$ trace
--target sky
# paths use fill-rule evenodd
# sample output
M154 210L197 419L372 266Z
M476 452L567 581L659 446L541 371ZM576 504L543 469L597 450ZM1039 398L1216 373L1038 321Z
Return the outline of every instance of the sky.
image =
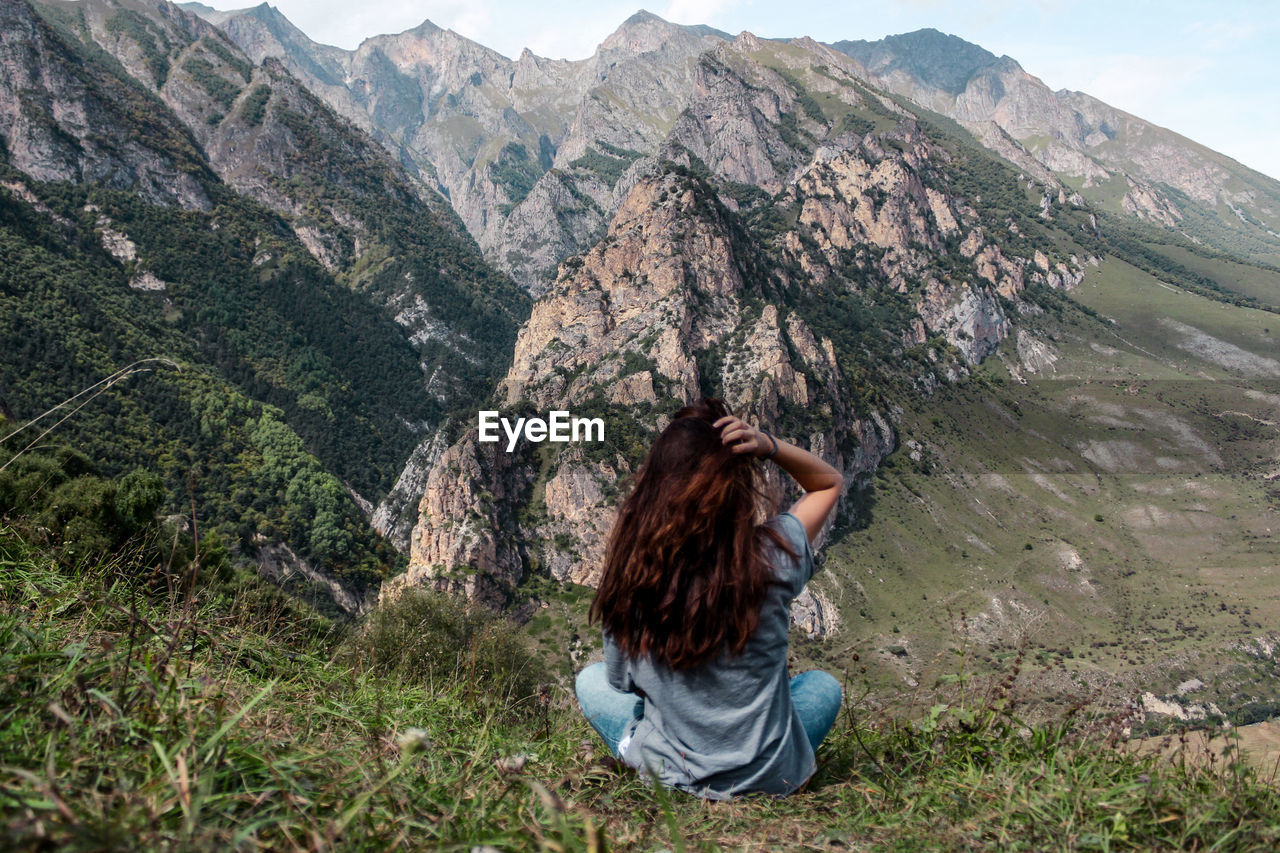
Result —
M931 27L978 44L997 55L1009 55L1051 88L1083 91L1111 105L1188 137L1280 180L1280 57L1280 4L1272 0L1218 0L1212 3L1187 0L896 0L648 0L647 10L678 24L707 24L734 35L745 30L763 37L810 36L821 42L869 39ZM583 59L646 0L564 0L555 4L498 0L271 0L272 4L313 40L350 49L369 36L403 31L429 20L514 59L526 46L541 57ZM233 9L235 0L208 4Z

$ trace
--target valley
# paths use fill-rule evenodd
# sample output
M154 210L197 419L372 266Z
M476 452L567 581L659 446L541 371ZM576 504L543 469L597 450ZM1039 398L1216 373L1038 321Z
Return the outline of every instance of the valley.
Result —
M1232 340L1266 353L1275 314L1214 303L1178 290L1117 260L1089 271L1061 312L1040 314L966 382L908 410L900 430L905 447L873 480L858 527L832 544L822 588L840 607L844 649L859 652L881 684L930 682L958 665L943 649L960 646L979 669L998 671L1025 645L1027 686L1067 701L1083 692L1099 692L1117 702L1140 691L1171 695L1178 684L1196 678L1208 685L1193 699L1233 711L1274 695L1276 673L1268 657L1280 604L1273 578L1278 561L1276 476L1280 437L1275 420L1280 375L1266 361L1221 357L1221 348L1188 348L1185 320L1200 323L1197 332L1229 348ZM1057 356L1049 365L1026 345L1033 336Z
M1081 92L1052 91L1011 58L929 28L872 41L767 38L632 14L587 59L510 58L430 21L344 49L317 43L269 4L234 11L164 0L0 0L0 671L0 847L25 850L180 849L822 849L1276 849L1280 836L1274 750L1280 674L1280 182ZM586 619L620 498L673 410L705 394L820 457L843 475L844 493L820 540L821 570L791 608L790 666L836 673L845 698L811 781L793 796L709 804L655 787L608 755L574 702L573 674L602 656L601 632ZM785 507L796 487L764 462L763 485Z
M103 477L152 468L165 484L167 516L190 511L239 568L264 573L331 617L350 619L417 587L447 590L513 616L563 675L599 650L584 616L618 497L675 402L710 393L824 456L851 484L826 541L826 572L794 612L797 660L847 670L887 703L929 688L962 665L984 678L1018 662L1023 688L1039 702L1169 696L1190 679L1205 684L1188 702L1240 714L1275 697L1276 525L1280 404L1280 282L1275 180L1079 93L1052 93L1011 59L930 30L870 43L761 38L633 15L586 60L509 59L431 23L343 50L315 43L269 5L234 12L157 0L0 1L13 77L0 92L6 273L0 411L20 423L136 358L168 357L182 368L68 423L60 438L84 450ZM602 442L500 448L475 429L477 411L511 423L562 410L603 428Z

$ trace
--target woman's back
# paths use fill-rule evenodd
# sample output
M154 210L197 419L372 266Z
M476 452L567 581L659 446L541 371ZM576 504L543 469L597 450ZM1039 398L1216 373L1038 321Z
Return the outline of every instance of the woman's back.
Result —
M627 658L606 635L605 658L609 683L619 691L644 694L643 716L624 735L619 751L624 762L655 775L665 784L717 799L747 790L786 795L804 783L815 770L813 749L790 700L787 660L790 601L802 590L813 571L813 558L802 524L788 513L769 521L796 553L795 557L768 541L767 548L779 582L770 586L761 608L759 622L741 654L723 653L713 660L689 670L674 670L649 658Z

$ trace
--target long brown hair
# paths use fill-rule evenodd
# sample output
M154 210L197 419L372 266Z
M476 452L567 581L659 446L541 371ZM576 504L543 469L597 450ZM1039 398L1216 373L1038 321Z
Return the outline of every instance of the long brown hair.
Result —
M770 536L780 547L791 551L775 530L757 523L764 499L759 462L748 454L734 454L712 423L731 412L721 399L705 398L680 410L652 446L619 513L608 546L602 579L590 609L591 622L598 621L627 658L649 657L676 670L690 669L718 655L724 649L740 654L758 624L760 608L774 574L762 551L762 536Z

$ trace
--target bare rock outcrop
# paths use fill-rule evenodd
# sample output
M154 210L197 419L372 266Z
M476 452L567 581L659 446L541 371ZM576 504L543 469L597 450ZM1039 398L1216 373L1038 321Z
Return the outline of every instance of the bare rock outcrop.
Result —
M718 387L736 409L777 428L849 472L852 484L871 471L894 447L894 431L880 415L859 418L847 403L832 342L816 335L797 312L766 301L748 279L750 247L739 242L732 219L707 184L678 171L639 181L614 217L608 233L591 251L562 265L557 282L536 305L517 342L514 360L500 392L511 413L610 411L605 445L579 444L560 449L548 444L510 455L470 433L449 449L432 470L412 538L409 574L383 588L385 597L411 583L447 584L485 600L529 571L544 571L558 580L593 586L597 582L620 490L674 405L699 396L705 386ZM806 610L807 630L822 633L822 607ZM527 547L523 553L502 543L494 532L504 530ZM476 483L504 482L501 499L497 487L481 489Z
M84 68L71 47L22 0L0 0L0 69L0 136L12 165L36 180L96 183L108 188L135 191L147 202L203 211L213 207L207 189L213 178L187 128L163 112L147 94L95 65ZM154 132L145 138L131 130L137 115L150 115L155 123Z
M419 518L410 535L408 570L383 585L379 600L391 599L409 585L425 585L462 594L495 607L504 604L524 574L524 562L510 509L518 502L528 487L529 470L520 464L520 458L507 453L497 444L479 444L474 432L444 452L429 473L419 508Z

